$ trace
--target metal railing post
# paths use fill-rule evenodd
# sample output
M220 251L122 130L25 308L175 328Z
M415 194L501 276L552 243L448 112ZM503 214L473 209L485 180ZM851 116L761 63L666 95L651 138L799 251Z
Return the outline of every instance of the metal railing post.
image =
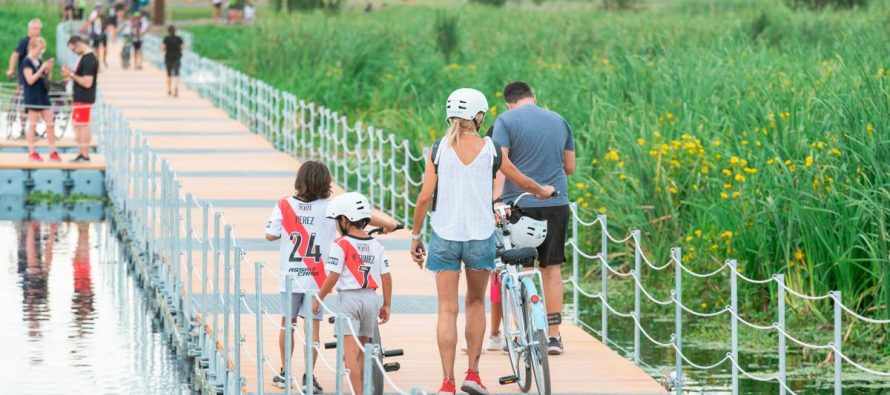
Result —
M572 221L572 239L573 243L572 254L572 265L573 295L572 299L573 303L573 321L575 325L580 325L580 297L579 290L580 266L578 250L580 241L578 233L578 225L577 214L578 206L577 202L571 203Z
M335 372L335 394L339 394L343 393L344 355L344 317L341 315L336 315L335 318L336 349Z
M263 346L263 334L262 311L262 292L261 271L263 264L262 262L255 262L255 296L256 300L255 311L256 341L257 387L258 385L257 394L264 395L264 386L263 365L264 361Z
M224 294L223 301L224 305L223 342L223 352L225 367L225 371L228 372L228 358L230 351L230 317L232 310L232 300L230 285L230 272L232 271L231 258L233 254L232 239L232 225L225 225L224 270ZM228 388L228 380L226 380L226 389L225 393L228 394L232 390Z
M605 306L608 301L608 269L604 266L608 264L608 242L607 215L600 215L599 218L602 229L601 234L601 252L600 252L602 259L601 264L604 265L601 269L601 296L603 301L605 302L601 310L601 335L603 344L608 344L608 310Z
M841 291L832 291L832 297L834 300L834 356L834 395L842 395L842 320Z
M778 379L780 380L779 393L781 395L785 395L786 391L785 386L787 385L786 378L786 339L784 334L785 330L785 279L784 274L776 274L778 305L777 307L778 321L777 325L780 330L778 334L778 355L779 362L778 371Z
M738 395L739 390L738 386L739 382L739 367L740 365L738 357L738 289L738 279L737 264L735 260L730 260L727 262L730 267L731 306L730 307L732 312L731 321L731 343L732 367L731 371L732 395Z
M636 318L634 328L634 363L639 366L640 362L640 350L641 346L640 339L641 311L641 294L642 280L641 263L640 230L633 230L633 238L635 242L634 255L634 277L636 278L634 292L634 314Z
M285 395L290 395L291 393L292 376L291 369L292 363L293 333L292 320L293 322L292 309L292 290L293 286L292 281L292 275L288 274L287 273L285 281L285 301L284 305L285 329L285 347L284 351L285 355L284 362Z
M234 325L234 365L236 392L240 394L241 384L241 349L242 339L240 322L241 308L241 303L244 293L241 287L241 259L244 253L243 248L238 247L235 252L234 269L234 281L235 291L238 295L234 303L233 311Z
M683 362L682 355L682 272L682 259L681 248L676 247L671 249L671 252L674 263L675 275L674 299L675 303L675 361L676 379L675 386L675 395L682 395L683 375L682 366Z
M312 305L317 291L308 291L304 294L302 307L304 310L305 346L304 350L305 362L305 380L300 384L304 385L306 395L314 395L314 373L313 358L315 351L315 340L313 336L314 316L312 312Z
M185 318L182 323L188 327L186 328L191 328L192 313L193 277L193 250L192 246L193 234L192 213L191 204L193 197L193 193L187 193L185 205L186 217L186 260L187 265L186 288L184 307Z
M363 394L374 394L373 369L375 368L374 359L377 355L379 351L379 344L368 343L363 347L365 348L364 353L363 386Z
M215 233L214 237L215 239L213 251L214 255L213 282L214 280L213 295L213 326L212 324L213 337L214 343L218 342L218 332L219 334L218 318L220 310L220 299L219 276L220 252L219 244L221 239L220 232L221 213L216 212L214 216L214 223Z

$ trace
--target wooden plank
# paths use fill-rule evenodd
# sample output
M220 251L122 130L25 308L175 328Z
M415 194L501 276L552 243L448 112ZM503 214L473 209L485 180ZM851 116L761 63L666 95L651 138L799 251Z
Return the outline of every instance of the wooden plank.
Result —
M0 152L5 148L27 148L28 144L25 139L16 139L12 140L0 140ZM56 141L56 148L75 148L79 146L74 140L73 138L65 138ZM49 143L46 139L40 139L34 144L38 147L48 147ZM88 146L94 149L97 145L95 141L92 141Z

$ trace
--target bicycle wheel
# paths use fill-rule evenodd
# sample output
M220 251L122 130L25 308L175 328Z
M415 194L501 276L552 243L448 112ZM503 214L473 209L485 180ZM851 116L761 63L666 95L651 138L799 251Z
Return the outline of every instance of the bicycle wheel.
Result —
M526 362L531 373L534 377L536 388L539 395L550 395L551 391L549 365L548 355L547 351L548 337L544 330L538 329L534 322L536 313L533 309L532 303L528 300L530 292L528 292L524 282L522 286L523 302L523 312L527 318L526 323L526 329L529 341L528 351L526 355Z
M531 372L530 367L525 363L523 356L525 343L525 313L521 306L521 297L517 297L517 293L512 284L508 279L504 279L501 283L503 332L507 346L507 350L513 373L517 380L516 382L522 392L526 392L530 389L531 383Z

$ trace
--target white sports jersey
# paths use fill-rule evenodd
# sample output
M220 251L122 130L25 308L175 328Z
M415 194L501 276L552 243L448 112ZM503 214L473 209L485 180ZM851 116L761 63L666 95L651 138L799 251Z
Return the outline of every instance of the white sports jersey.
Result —
M328 272L334 272L340 275L336 287L337 291L362 289L376 289L382 286L381 278L383 274L389 273L389 263L386 257L383 245L371 237L361 238L347 235L338 239L332 243L328 259L325 268Z
M303 202L291 196L280 200L273 209L266 227L266 234L280 237L280 291L284 293L287 274L295 275L296 280L292 287L292 292L299 293L312 290L318 290L326 278L324 263L328 260L325 246L329 246L337 236L335 220L324 217L329 200L321 199L311 202Z

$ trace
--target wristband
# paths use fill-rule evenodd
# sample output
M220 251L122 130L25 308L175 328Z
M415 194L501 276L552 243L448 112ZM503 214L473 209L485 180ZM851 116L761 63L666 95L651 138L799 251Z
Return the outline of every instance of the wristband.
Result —
M416 234L416 235L412 233L411 236L410 235L412 241L420 241L422 236L420 234Z

